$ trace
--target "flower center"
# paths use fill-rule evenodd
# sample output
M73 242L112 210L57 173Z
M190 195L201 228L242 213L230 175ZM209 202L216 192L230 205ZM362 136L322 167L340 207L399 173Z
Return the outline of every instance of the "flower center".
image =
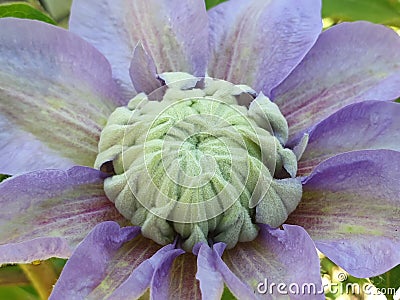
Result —
M165 73L160 76L166 85L151 95L139 94L125 107L118 107L110 117L101 135L95 167L102 169L111 168L114 174L105 180L104 187L106 194L122 215L136 225L141 226L143 235L163 245L173 242L177 236L183 248L189 252L197 242L225 242L230 249L238 243L254 240L258 233L257 223L263 223L275 227L280 226L301 200L302 189L300 181L294 178L297 170L297 159L291 150L283 147L288 135L287 123L276 105L262 94L255 97L255 92L248 87L234 85L228 82L207 78L199 79L185 73ZM239 104L252 102L248 107ZM149 101L155 98L162 101Z

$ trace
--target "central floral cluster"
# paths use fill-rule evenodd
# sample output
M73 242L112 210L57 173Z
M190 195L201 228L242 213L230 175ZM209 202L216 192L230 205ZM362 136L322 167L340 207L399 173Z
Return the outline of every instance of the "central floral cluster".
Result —
M184 73L165 73L160 76L166 84L151 95L140 94L130 101L127 107L118 107L110 117L101 135L95 167L99 168L112 167L113 175L105 180L104 187L106 194L122 215L136 225L141 226L143 235L162 245L171 244L178 236L181 247L189 252L197 242L225 242L230 249L238 243L254 240L259 232L256 223L264 223L276 228L284 222L300 201L302 192L301 183L294 179L297 169L297 159L292 151L283 147L288 135L287 123L275 104L262 94L257 96L249 87L234 85L228 82L207 78L196 78ZM155 98L162 101L149 101Z

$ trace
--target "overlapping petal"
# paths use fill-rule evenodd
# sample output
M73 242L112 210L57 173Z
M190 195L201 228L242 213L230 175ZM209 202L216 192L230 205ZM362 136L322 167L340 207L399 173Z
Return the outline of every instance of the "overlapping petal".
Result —
M321 290L320 262L313 242L309 236L303 228L297 226L287 225L283 225L283 230L279 229L272 229L265 225L260 225L260 233L256 240L248 243L239 243L235 248L225 251L222 257L224 261L231 271L243 282L253 289L255 294L261 295L265 291L265 294L276 298L284 296L285 290L292 299L304 299L305 295L309 299L325 299ZM281 283L287 285L281 294L277 291L276 286ZM268 288L275 283L275 289ZM295 289L288 289L291 283ZM301 292L303 287L305 292Z
M105 174L93 169L84 167L76 167L67 171L55 170L42 170L10 178L0 183L0 206L4 208L0 212L0 240L2 244L11 243L17 243L45 237L59 237L64 239L72 248L83 239L86 235L97 223L108 220L114 220L123 224L127 222L117 211L114 206L106 197L103 190L103 182ZM33 247L30 251L35 251Z
M147 239L140 235L137 236L137 237L121 246L117 252L113 256L106 265L103 278L99 284L91 290L87 298L94 299L107 299L111 295L115 296L117 295L112 293L121 287L119 293L123 295L123 291L140 294L144 290L148 289L151 282L144 275L139 273L139 274L136 283L132 277L130 281L134 285L125 284L125 288L120 286L131 277L132 272L144 262L152 257L159 250L161 246L148 239ZM146 266L150 267L148 263L145 263L141 270Z
M99 285L106 274L106 266L111 260L120 247L126 242L132 239L141 232L139 227L129 227L121 228L116 222L105 222L97 225L76 249L64 268L55 286L50 299L84 299L95 287Z
M313 47L300 64L280 85L273 90L272 97L285 116L289 124L291 138L295 138L305 130L346 105L365 100L391 100L400 96L400 50L400 40L394 31L383 26L364 22L355 22L353 23L343 23L329 29L322 33Z
M350 152L335 156L321 163L306 180L303 187L304 192L303 199L297 209L290 216L287 222L294 224L301 224L315 241L318 248L326 255L336 263L352 274L358 277L371 277L385 272L400 263L400 233L399 229L400 215L400 187L398 180L400 173L400 152L389 150L368 150Z
M285 0L276 1L254 0L248 1L232 0L221 4L209 11L210 27L210 44L211 56L209 64L209 76L222 79L239 84L246 84L258 91L262 91L269 96L271 89L283 80L301 60L309 50L316 40L322 28L322 24L320 14L321 4L320 0L303 0L299 1Z
M215 244L212 250L207 244L202 244L199 249L196 250L198 256L197 265L197 272L196 277L199 281L203 299L221 299L223 292L225 283L234 295L239 299L255 299L254 291L245 284L236 276L232 272L221 259L223 253L226 245L222 243Z
M161 81L157 77L157 72L156 67L152 58L148 55L144 49L142 44L138 43L133 52L133 57L130 66L129 71L132 82L136 91L140 93L143 92L149 95L158 88L161 87Z
M377 101L365 101L350 105L340 110L316 125L309 134L309 140L298 166L298 175L305 175L310 173L314 167L324 160L335 155L346 152L359 150L387 149L400 151L400 105L396 103Z
M162 284L166 287L168 287L168 297L162 299L190 299L199 300L203 299L200 290L199 284L195 277L196 271L196 257L191 253L184 253L176 258L173 263L172 267L168 275L164 279L163 277L164 282Z
M122 103L115 85L112 79L110 67L104 56L85 41L63 29L36 21L7 18L0 20L0 138L0 173L12 174L30 171L42 168L71 166L72 162L82 165L92 166L97 152L97 144L101 130L113 109Z
M176 248L173 243L162 248L151 241L140 236L135 237L140 231L139 227L130 227L120 228L116 222L105 222L96 226L93 230L78 247L66 265L58 281L52 294L52 298L56 299L60 297L94 299L135 299L143 295L148 289L153 299L182 299L182 293L189 293L185 296L194 296L189 299L198 299L193 292L198 292L197 285L193 285L194 289L190 289L185 283L181 281L182 277L189 278L195 281L193 274L187 272L192 267L186 258L178 263L178 267L174 266L178 256L185 251ZM180 264L184 262L185 271ZM87 280L82 280L82 272L84 272L83 277Z
M168 299L169 295L168 282L168 276L173 262L175 258L184 252L182 249L176 249L175 245L171 244L162 248L158 251L150 258L142 262L138 267L134 269L130 276L110 295L112 299L118 299L139 298L150 286L150 293L153 299Z
M133 90L128 71L131 61L133 50L140 40L145 50L153 59L159 73L174 71L188 72L196 76L204 76L207 64L208 48L208 33L207 18L204 1L200 0L117 0L77 0L73 2L69 27L71 31L80 35L90 42L105 55L112 64L114 77L125 90L127 95L132 96Z

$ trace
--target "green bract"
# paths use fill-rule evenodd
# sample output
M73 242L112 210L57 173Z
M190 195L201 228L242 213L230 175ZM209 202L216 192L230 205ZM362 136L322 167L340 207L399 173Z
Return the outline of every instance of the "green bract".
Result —
M300 180L294 179L297 169L297 160L292 151L281 146L287 141L288 129L286 121L275 104L262 94L255 98L254 91L245 86L236 86L228 82L208 78L200 79L184 73L165 73L159 76L167 84L152 95L139 94L125 107L116 108L102 132L95 168L111 169L115 175L105 180L105 193L114 202L120 213L134 224L141 226L143 235L162 245L170 243L179 235L183 248L189 251L197 242L225 242L230 249L238 242L251 241L258 235L257 223L263 223L275 227L281 225L295 208L301 198L302 190ZM248 108L238 103L249 103L251 99L251 104ZM149 101L158 97L160 101Z

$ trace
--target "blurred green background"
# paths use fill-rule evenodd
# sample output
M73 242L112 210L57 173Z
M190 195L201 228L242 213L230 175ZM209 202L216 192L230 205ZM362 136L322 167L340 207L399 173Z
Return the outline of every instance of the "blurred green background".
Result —
M349 300L356 299L372 299L376 300L383 299L400 299L400 266L378 277L361 279L352 277L321 254L321 275L324 283L331 284L335 287L325 293L327 299ZM59 259L52 259L42 262L37 262L27 265L12 265L0 267L0 300L29 299L47 299L47 296L65 264L65 260ZM365 20L376 23L387 25L400 34L400 0L323 0L322 15L325 29L338 23L345 21ZM72 0L48 0L4 1L0 0L0 17L13 17L35 19L67 28L68 22L69 10ZM367 295L360 291L346 289L352 285L355 286L370 283L377 295ZM206 0L207 10L223 1L219 0ZM227 289L222 299L234 299ZM0 182L8 176L0 175ZM394 296L395 290L398 290L398 295ZM379 295L379 291L385 292Z

